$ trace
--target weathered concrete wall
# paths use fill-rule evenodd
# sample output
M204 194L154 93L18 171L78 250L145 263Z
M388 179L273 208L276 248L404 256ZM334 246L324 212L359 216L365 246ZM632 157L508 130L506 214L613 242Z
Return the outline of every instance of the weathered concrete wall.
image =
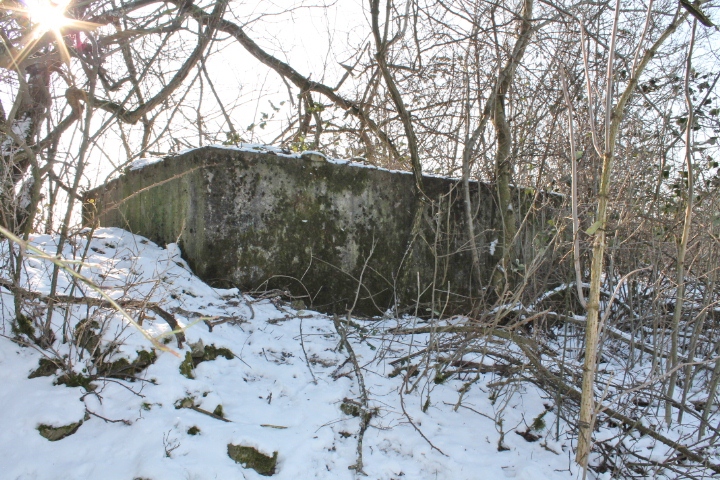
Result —
M433 205L417 203L413 190L412 174L328 162L317 154L296 158L207 146L130 172L87 194L86 198L94 198L99 225L123 227L161 244L179 241L183 253L196 274L213 285L235 285L242 289L287 288L294 294L304 296L307 305L321 310L343 312L355 304L355 313L378 314L398 303L407 307L420 298L423 315L428 307L449 312L467 308L481 291L473 279L459 183L453 180L425 177L425 189ZM492 190L488 185L473 183L473 203L477 208L476 241L482 253L482 283L487 284L497 259L490 253L490 243L497 238L497 215ZM545 228L545 219L533 217L523 236L528 240ZM524 195L531 199L532 195L519 192L519 201Z

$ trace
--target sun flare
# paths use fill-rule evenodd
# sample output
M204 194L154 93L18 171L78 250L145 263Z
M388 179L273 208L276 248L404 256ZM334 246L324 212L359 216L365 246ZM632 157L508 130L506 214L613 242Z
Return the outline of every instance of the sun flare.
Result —
M36 27L36 35L42 35L49 31L59 32L64 27L71 24L73 20L65 16L65 13L69 0L62 0L58 1L48 0L27 0L26 7L27 14L31 21Z
M86 47L80 34L87 36L101 25L80 19L70 18L66 13L73 0L22 0L11 6L0 0L0 10L11 11L13 16L21 16L28 20L31 28L14 53L12 61L17 65L24 61L27 56L35 53L39 45L46 45L50 42L56 45L63 62L69 63L72 52L68 49L74 49L81 53ZM26 27L27 23L21 22L22 27Z

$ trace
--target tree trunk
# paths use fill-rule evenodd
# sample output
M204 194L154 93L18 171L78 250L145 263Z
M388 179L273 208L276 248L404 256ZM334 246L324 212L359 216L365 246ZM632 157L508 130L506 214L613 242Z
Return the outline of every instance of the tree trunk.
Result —
M694 120L693 104L689 85L692 67L692 57L697 23L696 19L693 24L687 58L684 86L685 98L688 111L686 125L686 143L685 156L687 171L687 196L682 236L678 248L678 254L676 268L676 275L677 289L671 329L671 347L670 356L667 363L667 370L670 374L667 391L667 399L665 407L665 419L668 426L672 424L672 401L678 376L679 325L684 302L685 290L685 260L691 229L694 189L694 179L692 153L692 131ZM680 411L678 421L682 419L682 411Z
M521 23L518 29L518 37L510 57L502 70L499 74L495 90L489 99L486 111L490 114L496 133L496 139L497 147L495 157L495 169L497 194L502 227L500 247L501 253L501 258L493 275L492 281L498 295L505 289L511 266L515 258L515 239L517 232L516 215L514 211L511 184L512 186L513 165L510 156L512 141L512 135L505 111L505 99L512 84L517 67L525 52L533 33L531 21L534 0L524 0L520 14Z
M611 55L606 75L607 85L606 89L605 138L600 186L598 193L598 205L596 219L589 233L594 235L589 298L587 304L586 349L583 369L582 392L578 424L578 444L576 454L576 461L582 468L587 468L589 455L592 447L592 433L595 419L594 402L594 384L598 353L599 327L598 317L600 292L604 258L608 200L615 145L620 125L622 121L627 103L637 87L639 79L647 65L661 46L687 17L687 14L681 15L678 9L671 23L653 44L643 55L631 75L629 82L619 99L616 106L612 108L614 71L612 59L615 37L611 42ZM614 27L616 32L619 15L619 0L618 0ZM592 97L587 102L592 103ZM639 44L638 50L643 46Z

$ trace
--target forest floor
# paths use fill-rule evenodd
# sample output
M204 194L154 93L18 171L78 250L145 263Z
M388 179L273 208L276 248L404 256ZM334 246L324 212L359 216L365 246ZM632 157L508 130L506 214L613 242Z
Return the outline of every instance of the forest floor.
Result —
M213 289L192 274L175 243L163 248L120 229L105 228L72 236L63 251L65 260L86 257L83 263L68 263L96 285L96 290L72 278L67 267L58 271L57 294L73 298L106 296L124 304L130 317L141 321L146 336L111 307L80 300L55 305L51 318L54 342L41 349L35 341L47 316L47 303L27 302L24 307L35 305L34 318L16 325L13 292L0 288L0 479L261 479L256 469L280 479L351 479L367 474L370 479L484 479L488 478L559 479L577 478L572 431L555 413L555 401L530 383L515 382L497 395L497 385L507 381L502 369L479 353L461 358L468 371L446 379L441 375L412 375L397 359L422 351L431 340L427 333L404 336L386 334L397 327L420 326L423 321L417 318L337 319L291 304L272 292L251 297L235 289ZM25 260L21 284L41 297L51 292L53 264L36 251ZM57 236L36 235L30 244L52 256L56 253ZM164 315L178 322L185 338L180 348ZM238 464L228 455L239 451L250 454ZM362 440L362 468L358 469L358 440Z

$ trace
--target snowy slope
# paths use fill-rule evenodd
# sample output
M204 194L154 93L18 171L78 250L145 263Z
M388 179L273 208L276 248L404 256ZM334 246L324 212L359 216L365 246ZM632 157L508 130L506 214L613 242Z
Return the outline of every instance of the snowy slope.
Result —
M227 444L252 446L269 455L279 452L275 479L348 479L361 476L347 467L355 464L360 418L342 412L341 405L361 400L357 379L331 317L305 310L296 311L278 297L252 298L235 290L212 289L192 274L174 244L165 249L123 230L107 228L94 231L89 246L86 233L74 236L64 250L64 258L77 259L88 253L81 272L93 280L113 299L156 302L185 328L186 343L180 349L173 338L166 351L156 349L157 360L133 380L113 378L95 380L95 391L55 384L59 374L28 379L40 359L54 352L13 342L12 322L15 317L11 292L1 288L0 368L0 479L256 479L265 477L234 462L227 454ZM464 382L452 379L440 384L425 380L400 398L403 374L390 377L392 360L417 350L428 338L393 338L383 333L399 324L397 319L353 320L365 329L349 328L349 340L362 368L373 416L363 442L364 471L371 479L483 479L487 478L560 479L575 478L568 440L554 438L554 412L544 415L545 428L539 429L540 440L531 443L519 435L546 409L540 392L533 387L519 385L512 394L493 401L491 383L502 379L488 372L463 395L460 407L456 409ZM57 339L52 348L81 375L93 371L93 357L70 341L63 343L62 323L67 318L70 333L87 317L104 327L102 345L119 344L109 362L125 357L132 361L140 350L152 351L153 345L112 310L78 304L67 308L56 306L52 319ZM196 343L230 349L235 356L199 363L190 379L180 373L181 362ZM26 259L23 278L25 288L48 294L53 264L39 257ZM85 419L75 433L52 443L38 433L38 425L64 426ZM171 327L153 311L146 311L143 328L156 339L169 338ZM60 271L57 293L74 296L98 294ZM31 243L54 255L56 237L37 235ZM45 304L35 300L32 315L43 321L46 315ZM214 412L220 404L227 422L202 412ZM504 451L498 451L500 430L504 431ZM190 427L199 428L199 435L188 434ZM210 329L204 320L221 322ZM184 401L195 409L177 407ZM410 376L406 388L418 380ZM137 319L138 309L127 309Z

